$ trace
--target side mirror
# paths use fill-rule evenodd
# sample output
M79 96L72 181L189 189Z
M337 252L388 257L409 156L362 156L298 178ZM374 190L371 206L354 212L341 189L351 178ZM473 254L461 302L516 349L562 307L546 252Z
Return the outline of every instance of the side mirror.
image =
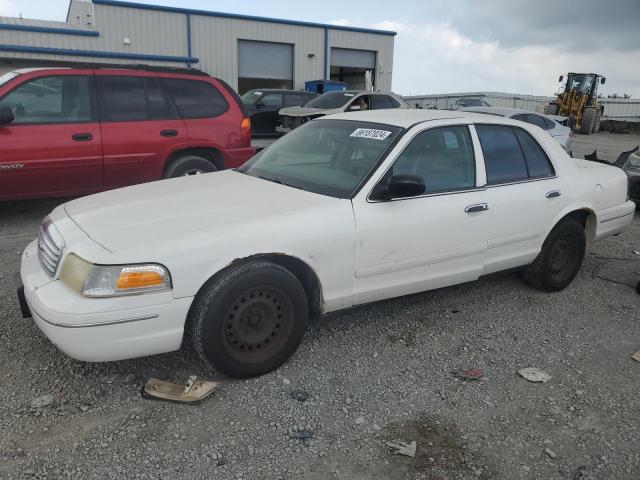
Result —
M392 175L385 184L380 184L380 188L377 188L373 196L376 200L390 200L394 198L406 198L420 195L425 192L426 187L422 178L418 176L410 175Z
M357 111L361 110L361 106L359 105L352 105L351 107L350 105L349 111Z
M564 76L562 75L560 76L559 77L558 82L562 82L564 78Z
M607 77L601 77L600 82L601 84L605 84L606 78Z
M6 106L2 106L1 108L0 106L0 125L4 125L13 122L14 118L14 116L13 112L10 108Z

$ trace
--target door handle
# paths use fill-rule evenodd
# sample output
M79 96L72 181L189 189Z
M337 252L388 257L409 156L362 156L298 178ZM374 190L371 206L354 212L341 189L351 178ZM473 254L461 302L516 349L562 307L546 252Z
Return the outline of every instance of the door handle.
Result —
M485 211L489 209L489 207L487 203L482 203L478 204L475 204L465 207L465 212L468 213L478 212Z
M88 141L92 140L93 137L91 133L77 133L72 135L72 139L75 141Z
M177 130L170 129L168 130L162 130L159 134L163 137L174 137L178 135L178 134Z
M546 193L546 198L551 198L560 197L561 195L561 191L557 190L553 190Z

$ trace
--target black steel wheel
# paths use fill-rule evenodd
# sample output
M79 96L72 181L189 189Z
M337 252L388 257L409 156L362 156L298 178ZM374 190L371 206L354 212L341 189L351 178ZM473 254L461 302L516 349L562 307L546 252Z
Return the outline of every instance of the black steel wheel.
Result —
M289 270L270 262L259 260L238 265L211 280L197 296L190 316L191 334L194 346L201 358L218 371L230 377L247 378L261 375L278 367L294 353L303 338L309 315L308 303L305 291L299 280Z
M223 340L230 355L236 360L251 363L258 363L270 358L282 348L290 334L294 323L292 302L283 292L278 289L268 286L264 286L251 289L241 294L233 303L226 313L223 321L224 325L224 336Z
M545 291L558 291L567 287L573 280L580 269L586 251L586 237L583 225L573 218L565 218L552 230L543 244L541 251L535 261L524 269L523 274L524 280L535 288Z

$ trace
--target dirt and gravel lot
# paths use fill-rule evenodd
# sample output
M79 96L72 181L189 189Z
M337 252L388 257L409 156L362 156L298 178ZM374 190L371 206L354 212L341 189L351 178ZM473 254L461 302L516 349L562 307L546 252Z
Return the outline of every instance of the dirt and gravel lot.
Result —
M35 235L40 220L59 202L43 201L0 205L0 478L95 479L495 479L640 479L640 364L630 358L640 347L640 297L633 289L640 275L640 214L626 233L590 247L582 270L572 285L561 293L545 294L528 288L515 273L497 275L469 284L411 296L332 315L313 325L296 355L276 372L248 381L225 380L218 392L199 406L186 406L141 399L139 391L148 376L183 382L190 373L217 379L188 351L108 364L86 364L65 358L30 321L21 319L14 293L21 250ZM581 156L597 148L604 158L614 159L619 151L640 143L640 136L602 134L576 138L575 152ZM545 384L529 383L515 373L523 367L540 367L553 377ZM386 441L417 441L416 458L392 455ZM466 382L453 376L452 370L481 368L483 380ZM310 396L302 403L291 396L298 389ZM304 435L312 431L312 439L291 438Z

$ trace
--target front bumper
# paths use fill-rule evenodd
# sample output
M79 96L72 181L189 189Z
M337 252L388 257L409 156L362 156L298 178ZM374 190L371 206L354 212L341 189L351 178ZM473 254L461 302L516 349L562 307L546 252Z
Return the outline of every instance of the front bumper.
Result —
M93 362L121 360L178 350L182 341L184 325L192 298L174 299L170 291L134 296L98 299L85 297L71 289L59 280L50 278L43 270L37 257L36 241L27 246L22 256L21 269L21 279L24 286L24 301L37 326L66 355L79 360Z

